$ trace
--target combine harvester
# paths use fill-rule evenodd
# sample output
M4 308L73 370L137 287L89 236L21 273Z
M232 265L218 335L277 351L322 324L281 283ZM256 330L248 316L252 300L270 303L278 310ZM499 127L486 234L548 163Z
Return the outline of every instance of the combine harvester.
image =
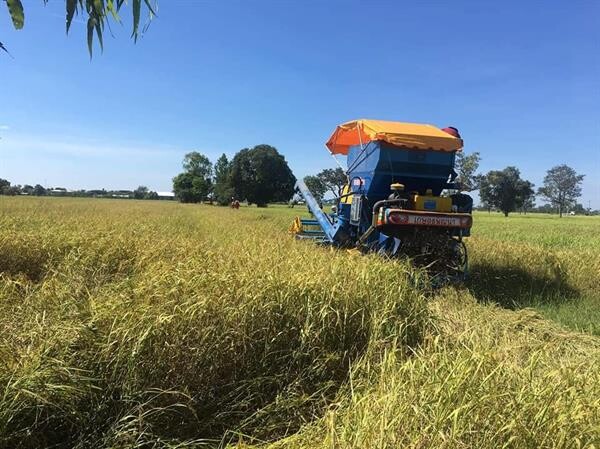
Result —
M343 248L355 248L363 252L375 252L390 257L408 257L418 266L426 268L433 278L442 281L463 280L467 272L467 251L462 238L469 236L472 223L472 197L459 193L459 186L455 182L457 175L454 169L456 151L462 150L463 142L457 128L440 129L431 125L371 120L355 120L338 126L326 144L332 155L347 155L347 183L330 214L325 213L302 180L295 184L315 219L296 219L290 230L300 239L309 239Z

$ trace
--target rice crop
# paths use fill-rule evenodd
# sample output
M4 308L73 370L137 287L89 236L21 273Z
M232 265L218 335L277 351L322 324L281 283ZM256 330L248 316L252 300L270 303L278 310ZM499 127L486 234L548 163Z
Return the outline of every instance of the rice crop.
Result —
M263 447L342 447L592 447L600 443L600 339L591 321L555 307L597 307L598 253L575 244L498 238L487 228L504 225L482 216L489 225L471 239L472 277L466 285L433 291L424 287L426 275L404 262L351 254L292 240L287 233L290 217L300 211L277 207L231 209L168 202L0 197L0 448Z

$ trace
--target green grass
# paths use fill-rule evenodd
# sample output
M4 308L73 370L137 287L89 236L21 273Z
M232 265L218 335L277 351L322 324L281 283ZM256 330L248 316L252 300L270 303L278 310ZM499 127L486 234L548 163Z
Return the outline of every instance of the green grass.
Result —
M477 213L474 218L476 223L470 243L472 280L467 284L478 299L494 301L508 308L533 307L545 316L575 330L586 331L600 336L600 290L597 285L600 278L600 217L570 216L562 217L538 214L521 215L515 214L506 218L498 214Z
M600 266L597 219L477 215L469 244L472 272L467 285L432 291L422 289L421 274L405 262L351 254L293 240L287 232L291 217L305 210L282 207L231 209L164 202L0 197L0 448L176 447L263 446L299 448L432 447L597 447L600 441L600 343L598 323Z
M594 216L564 216L560 219L558 215L538 214L510 214L508 218L499 213L493 213L475 212L475 224L474 233L478 236L509 242L519 242L536 245L553 250L565 249L570 250L591 250L600 248L600 217Z

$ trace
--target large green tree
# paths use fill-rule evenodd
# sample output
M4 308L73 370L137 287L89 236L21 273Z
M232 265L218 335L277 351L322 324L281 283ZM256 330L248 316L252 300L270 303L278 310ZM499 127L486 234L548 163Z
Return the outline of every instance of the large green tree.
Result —
M309 175L304 178L304 182L307 187L310 191L316 200L320 203L323 201L323 198L328 189L328 188L324 183L320 177L316 176Z
M38 196L43 196L47 193L45 188L39 184L36 184L34 187L33 191L33 195Z
M212 176L212 164L208 158L204 155L196 151L191 152L186 154L182 164L185 171L195 176L201 177L207 179Z
M543 186L538 189L538 194L544 199L549 202L558 209L560 218L564 212L570 206L574 205L582 193L581 184L585 175L579 174L572 168L564 164L549 169L543 181Z
M145 199L149 193L149 191L148 187L144 186L138 186L133 192L134 198L137 199Z
M138 186L133 192L133 197L136 199L158 199L158 195L156 191L151 191L148 187L144 186Z
M65 9L66 31L68 33L74 17L80 14L87 18L87 43L90 56L92 56L93 42L95 36L103 50L103 35L105 26L111 18L114 22L120 23L119 13L123 5L127 3L126 0L65 0ZM147 27L147 25L140 30L140 22L142 14L142 9L146 9L148 14L148 21L152 19L155 15L156 5L155 1L145 0L130 0L132 11L132 36L136 41L139 36ZM14 27L18 30L22 29L25 24L25 11L21 0L5 0ZM8 53L6 47L0 41L0 48ZM49 0L41 0L46 4Z
M245 200L260 207L265 207L268 202L279 201L287 201L294 193L295 178L283 156L272 146L263 144L250 149L246 148L237 153L231 162L231 184L238 199Z
M184 172L173 178L173 191L179 200L186 203L194 202L194 203L203 201L207 199L212 190L212 165L210 160L205 156L195 151L185 155L183 163Z
M503 212L505 216L521 207L527 202L532 201L534 193L533 189L534 185L529 181L521 179L519 170L515 167L510 166L502 170L491 171L484 175L479 177L479 191L481 200L489 207L494 207Z
M342 190L344 186L348 181L347 175L342 168L338 167L334 169L325 169L318 173L316 176L326 188L327 190L331 191L334 196L340 196Z
M231 184L230 173L231 175L231 164L225 154L222 154L215 163L214 168L214 187L213 191L215 200L219 205L228 205L234 195L234 190Z
M478 182L480 178L475 174L478 169L481 158L479 152L475 152L468 155L461 151L457 153L456 157L455 170L457 174L456 182L459 186L459 190L468 192L479 189Z
M7 195L11 196L18 195L21 191L21 186L19 185L11 185L11 184L8 180L0 178L0 195Z
M0 179L0 194L9 194L7 193L11 186L11 184L8 180L1 178Z

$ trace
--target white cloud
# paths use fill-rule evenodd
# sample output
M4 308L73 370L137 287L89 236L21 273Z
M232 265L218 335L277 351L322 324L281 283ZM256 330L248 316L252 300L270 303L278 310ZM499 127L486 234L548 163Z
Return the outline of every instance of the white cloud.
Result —
M174 154L183 153L183 149L170 146L153 144L148 146L138 143L121 143L113 144L91 140L78 140L70 138L65 138L57 139L50 137L31 137L13 136L6 136L0 144L0 152L3 148L13 150L19 150L22 152L28 152L32 155L36 154L40 155L42 154L58 156L93 158L120 157L166 156Z
M0 130L2 131L6 131L10 129L11 128L7 125L0 125Z

